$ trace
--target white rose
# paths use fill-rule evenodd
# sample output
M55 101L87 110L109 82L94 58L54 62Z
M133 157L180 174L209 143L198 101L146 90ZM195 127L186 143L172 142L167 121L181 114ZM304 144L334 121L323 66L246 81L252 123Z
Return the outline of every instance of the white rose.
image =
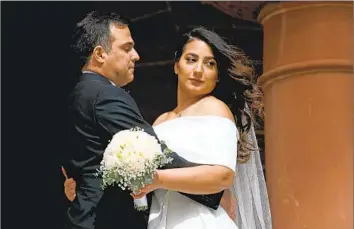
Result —
M105 167L107 168L105 169L111 169L119 164L118 158L114 155L109 154L105 154L103 159Z
M143 158L150 160L154 158L155 157L157 153L161 153L161 148L156 138L144 132L145 133L140 133L139 138L136 145L135 146L135 150L140 153L141 153Z

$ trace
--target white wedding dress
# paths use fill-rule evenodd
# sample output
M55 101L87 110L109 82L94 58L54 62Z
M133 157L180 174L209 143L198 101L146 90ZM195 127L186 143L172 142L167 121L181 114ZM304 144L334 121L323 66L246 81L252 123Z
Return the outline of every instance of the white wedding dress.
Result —
M204 164L213 164L222 165L230 168L235 171L237 156L237 146L238 132L234 123L230 120L225 118L214 116L186 116L164 122L154 127L154 129L160 140L165 141L168 147L189 161ZM221 206L216 210L211 209L188 198L177 192L162 190L156 190L153 196L149 219L148 229L214 229L218 228L227 229L237 229L235 222L230 218Z

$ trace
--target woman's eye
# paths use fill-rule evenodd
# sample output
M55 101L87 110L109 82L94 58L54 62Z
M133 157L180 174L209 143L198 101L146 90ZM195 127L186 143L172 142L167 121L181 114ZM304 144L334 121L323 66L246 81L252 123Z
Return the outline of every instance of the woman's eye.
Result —
M207 65L211 67L215 66L217 64L214 62L207 62Z

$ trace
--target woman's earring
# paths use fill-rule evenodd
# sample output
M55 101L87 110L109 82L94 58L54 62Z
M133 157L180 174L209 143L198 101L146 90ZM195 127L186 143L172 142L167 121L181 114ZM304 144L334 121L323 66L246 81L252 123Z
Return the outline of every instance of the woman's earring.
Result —
M219 77L216 81L217 83L220 82Z
M235 99L237 99L237 95L234 91L233 94L233 95Z

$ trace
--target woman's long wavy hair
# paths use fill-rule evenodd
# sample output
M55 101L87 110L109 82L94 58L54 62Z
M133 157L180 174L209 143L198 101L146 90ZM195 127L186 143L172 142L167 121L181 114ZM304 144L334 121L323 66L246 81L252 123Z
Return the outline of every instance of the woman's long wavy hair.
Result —
M256 81L255 71L251 62L242 50L232 45L228 44L216 33L201 27L197 27L182 36L181 40L177 46L178 47L175 53L175 62L179 61L185 45L192 40L197 39L201 40L208 44L211 48L215 57L217 64L219 81L211 94L221 100L229 106L235 118L237 127L240 133L240 139L238 143L238 154L237 159L238 163L244 163L248 161L251 152L256 150L248 139L248 133L252 125L256 125L255 118L255 114L262 118L264 117L263 105L263 94L259 87L257 86Z

